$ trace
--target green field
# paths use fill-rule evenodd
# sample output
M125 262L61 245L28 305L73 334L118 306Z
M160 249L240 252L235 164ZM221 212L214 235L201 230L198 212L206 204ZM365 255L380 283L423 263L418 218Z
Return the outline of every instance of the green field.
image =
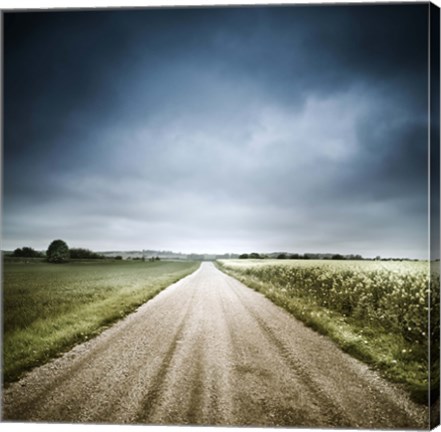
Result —
M429 306L428 301L429 279L432 283L431 291L432 317L438 318L431 323L431 338L435 353L439 350L439 273L435 273L429 278L429 262L407 262L300 260L219 260L218 265L222 270L263 294L278 305L286 309L309 326L331 338L344 350L379 369L391 380L405 384L416 401L426 402L428 395L428 349L429 327L428 316ZM436 394L439 383L439 361L432 365L432 389Z
M49 264L38 260L28 261L15 261L6 259L3 264L3 378L5 383L17 380L23 372L43 363L78 343L96 335L107 326L131 312L169 285L196 270L200 263L185 261L159 261L153 262L100 260L76 262L65 264Z

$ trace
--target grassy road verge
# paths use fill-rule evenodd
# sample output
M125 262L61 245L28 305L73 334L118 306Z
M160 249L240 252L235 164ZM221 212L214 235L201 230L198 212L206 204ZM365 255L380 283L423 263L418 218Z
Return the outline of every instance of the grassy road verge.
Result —
M47 361L77 344L98 334L106 327L130 313L171 284L196 270L200 263L184 261L180 262L170 261L142 262L116 261L86 261L55 265L42 262L15 262L5 260L3 268L4 277L3 284L3 379L5 384L17 380L26 371Z

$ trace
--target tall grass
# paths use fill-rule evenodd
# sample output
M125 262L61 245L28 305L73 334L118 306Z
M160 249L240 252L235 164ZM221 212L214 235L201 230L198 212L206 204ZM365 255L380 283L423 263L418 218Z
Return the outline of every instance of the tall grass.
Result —
M4 261L3 297L3 378L5 383L16 380L27 370L43 363L79 342L86 340L99 333L102 329L131 312L172 283L193 272L200 264L193 262L177 262L167 261L145 262L109 261L88 261L58 265L41 262L31 263Z
M392 380L406 384L415 399L422 402L427 400L429 387L428 378L428 341L430 336L439 349L439 319L434 321L429 335L428 315L429 263L425 262L320 261L266 261L221 260L219 264L222 269L247 285L263 293L271 300L284 308L313 328L329 336L346 351L380 369ZM433 315L439 317L439 275L433 274L431 282L437 288L432 290L431 306ZM432 385L435 391L438 384L435 380Z

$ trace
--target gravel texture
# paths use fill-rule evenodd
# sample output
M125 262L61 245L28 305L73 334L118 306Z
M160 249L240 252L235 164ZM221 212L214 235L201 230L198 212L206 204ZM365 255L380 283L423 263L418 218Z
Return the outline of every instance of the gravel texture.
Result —
M172 285L127 317L98 336L45 365L35 369L18 382L9 385L3 392L3 421L61 422L76 423L230 425L375 428L423 429L428 427L428 408L414 404L400 387L387 382L367 366L344 353L327 338L316 333L262 296L221 272L211 263L203 263L195 273Z

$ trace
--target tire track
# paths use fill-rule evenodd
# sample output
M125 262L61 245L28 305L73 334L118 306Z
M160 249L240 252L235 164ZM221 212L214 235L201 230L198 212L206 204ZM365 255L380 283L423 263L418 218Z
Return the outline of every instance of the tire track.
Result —
M189 405L187 409L186 416L188 423L194 425L200 423L202 418L202 411L204 392L204 386L205 382L204 377L204 370L202 350L202 346L199 343L194 353L193 372L191 380L193 384L189 398Z
M163 357L162 362L156 374L151 378L148 392L141 402L139 412L135 420L135 423L144 423L152 414L156 404L164 389L163 384L166 378L168 369L170 368L178 346L178 342L182 339L185 327L188 322L188 317L190 312L190 308L195 296L194 291L186 305L186 310L178 324L176 333L170 344L168 349Z
M281 339L279 339L273 330L264 321L241 296L236 288L228 281L230 287L237 297L243 307L255 321L267 339L270 345L274 346L277 350L279 355L285 362L296 374L303 386L311 391L316 399L325 410L328 415L327 421L331 426L337 424L346 427L354 425L346 416L342 407L333 402L329 396L320 391L320 382L313 379L312 375L307 369L307 365L298 358L293 351L288 348Z
M320 405L322 410L327 414L324 420L324 424L331 426L338 424L344 427L352 425L350 421L346 416L343 409L331 400L329 396L320 392L320 383L313 379L311 375L306 369L306 365L301 362L295 355L277 336L274 332L264 321L247 303L239 293L235 285L231 281L227 279L228 286L235 295L241 306L255 322L267 340L268 344L276 349L277 354L290 369L293 372L303 388L312 394L315 399ZM287 418L283 419L283 423L289 420L289 414ZM235 340L235 345L239 345L239 341ZM233 341L236 336L232 335ZM279 414L283 417L283 413Z

